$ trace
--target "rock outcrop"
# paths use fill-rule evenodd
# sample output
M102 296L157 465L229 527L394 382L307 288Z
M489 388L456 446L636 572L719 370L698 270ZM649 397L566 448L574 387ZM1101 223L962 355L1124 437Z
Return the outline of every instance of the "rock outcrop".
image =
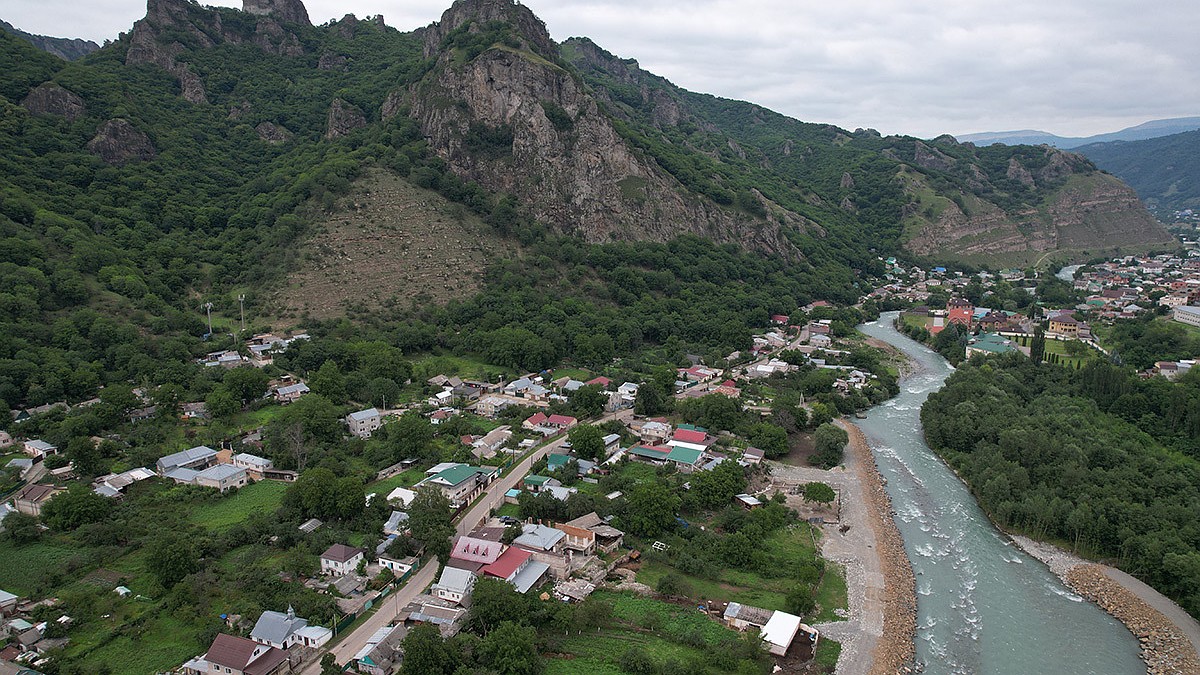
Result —
M339 98L335 98L330 107L327 117L327 129L324 137L329 140L342 137L357 129L365 127L367 123L365 115L359 108Z
M260 139L273 145L278 144L285 143L291 140L294 136L291 131L283 127L270 122L261 122L255 129Z
M32 114L58 116L73 121L86 114L86 108L82 99L77 95L54 82L46 82L33 89L22 101L21 105Z
M428 75L409 90L411 111L434 149L456 173L497 191L513 194L542 221L595 242L634 239L665 241L687 232L794 257L798 255L775 222L731 212L688 191L655 163L632 151L583 84L559 64L558 51L541 21L523 6L509 0L460 0L444 13L440 21L424 30L425 54L439 59ZM489 21L503 21L512 28L503 44L486 50L464 64L443 47L444 40L456 29L478 32ZM383 116L399 109L399 97L390 97Z
M297 35L285 28L280 22L309 24L306 10L300 0L246 0L247 11L262 17L256 21L254 35L246 35L223 24L220 13L186 0L148 0L146 16L135 23L128 37L129 45L125 59L126 65L154 64L177 77L182 98L192 103L207 104L208 100L202 79L189 65L177 60L186 47L177 38L183 37L193 48L210 48L217 44L240 44L250 42L269 54L297 57L305 52Z
M306 8L301 0L243 0L243 11L262 16L272 16L285 23L291 23L312 26Z
M114 119L106 122L100 127L95 137L88 142L87 149L110 165L121 165L136 161L150 160L156 156L156 151L149 137L144 133L136 129L127 119Z
M76 60L99 49L100 45L92 41L75 38L64 38L50 37L28 33L20 30L0 19L0 30L4 31L22 38L28 41L39 49L68 61Z

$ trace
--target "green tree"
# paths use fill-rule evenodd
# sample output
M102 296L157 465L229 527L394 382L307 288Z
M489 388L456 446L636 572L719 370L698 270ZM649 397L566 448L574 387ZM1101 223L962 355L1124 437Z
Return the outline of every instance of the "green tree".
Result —
M222 380L222 384L236 400L240 401L243 406L262 397L264 393L268 390L270 379L268 375L258 368L247 366L241 366L225 371Z
M836 499L836 492L828 485L821 482L809 482L804 487L804 496L805 500L828 505Z
M434 435L434 428L426 419L415 413L410 412L403 415L395 422L384 427L387 431L387 444L392 450L392 456L395 461L426 458L431 452Z
M347 400L347 390L345 378L337 364L331 360L326 360L317 371L311 374L308 384L312 392L319 394L327 398L335 405L344 405Z
M211 391L205 398L205 407L209 414L215 419L227 419L231 417L241 409L241 405L233 393L226 386L218 386Z
M604 459L605 450L602 431L598 427L588 424L579 424L567 431L572 452L578 457L585 460L600 461Z
M200 570L199 553L192 537L175 531L170 531L158 536L147 546L148 554L146 568L164 588L170 588L188 575Z
M593 417L601 414L607 401L608 397L598 385L588 385L579 388L570 395L570 405L572 410L578 417L583 418Z
M448 560L451 549L451 539L456 531L452 523L453 514L449 501L443 493L435 487L427 485L420 488L409 507L409 525L413 539L423 546L426 553L436 555L443 564Z
M712 509L727 506L734 497L746 490L747 480L743 468L735 461L730 460L722 462L712 469L695 473L690 479L691 489L687 494L699 507Z
M780 426L767 422L760 422L751 427L748 439L752 445L763 450L766 457L775 458L786 456L790 450L786 431Z
M410 630L402 642L404 657L401 668L402 675L449 675L455 671L459 664L459 655L442 639L439 629L434 624L418 624Z
M656 536L672 528L681 500L667 487L656 482L640 483L628 493L626 506L621 522L631 534L647 538Z
M371 380L368 385L367 390L369 402L373 405L385 410L389 403L395 405L399 397L401 391L399 386L394 380L384 377L378 377Z
M79 436L71 439L66 445L65 453L73 464L77 473L86 476L95 476L107 472L107 464L98 444L88 437Z
M1043 328L1039 325L1035 329L1034 335L1030 344L1030 359L1035 363L1041 363L1045 356L1045 336Z
M68 490L51 498L42 508L42 518L51 529L62 531L73 530L85 524L99 522L105 519L112 510L112 501L93 492L88 484L77 483Z
M817 428L814 434L814 441L816 451L810 460L813 464L826 469L836 466L842 462L844 448L849 440L847 433L839 427L831 423L826 423Z
M537 635L535 629L510 621L505 621L484 636L477 649L478 659L484 666L501 675L538 675L545 670L545 665L537 647Z
M816 604L813 597L812 588L806 584L798 584L788 591L785 597L785 607L788 612L797 616L803 617L813 610Z
M670 400L656 382L641 383L635 396L634 407L635 413L642 416L655 416L669 411Z
M467 626L475 632L485 636L506 623L527 623L530 609L528 598L518 593L512 585L499 579L480 577L476 582L472 592L471 605L467 618Z
M21 512L12 512L2 520L4 532L16 545L20 546L31 543L41 538L41 531L36 517Z

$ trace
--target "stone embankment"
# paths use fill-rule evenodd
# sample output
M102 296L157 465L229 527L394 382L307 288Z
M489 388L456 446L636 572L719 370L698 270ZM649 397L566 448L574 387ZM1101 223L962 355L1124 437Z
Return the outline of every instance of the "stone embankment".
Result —
M860 429L851 422L844 425L850 437L851 452L857 455L856 467L861 479L872 527L875 531L880 567L885 581L883 602L884 616L882 637L876 644L870 675L889 675L913 672L916 619L916 595L913 569L905 551L902 538L894 520L895 516L890 498L875 464L868 444Z
M1184 633L1162 613L1107 575L1102 566L1093 564L1077 565L1066 573L1064 580L1075 592L1092 601L1127 626L1140 642L1142 659L1146 662L1149 675L1200 674L1200 660L1192 643Z
M1049 544L1034 541L1022 536L1013 536L1014 541L1028 553L1042 561L1076 593L1099 606L1126 626L1140 642L1142 660L1146 663L1149 675L1191 675L1200 672L1200 661L1195 644L1199 632L1195 623L1168 599L1147 586L1110 567L1089 562ZM1178 615L1180 621L1192 623L1186 629L1163 612L1170 611Z

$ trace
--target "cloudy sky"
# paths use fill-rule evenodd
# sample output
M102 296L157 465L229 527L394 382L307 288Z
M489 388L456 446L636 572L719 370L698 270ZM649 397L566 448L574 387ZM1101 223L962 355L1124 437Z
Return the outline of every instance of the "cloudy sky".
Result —
M586 35L617 56L636 58L644 68L691 90L752 101L802 120L930 137L943 133L1038 129L1069 137L1117 130L1151 119L1200 115L1200 42L1194 31L1200 23L1200 2L1190 0L723 0L525 0L558 40ZM146 12L140 0L0 0L0 17L32 33L103 40L113 38ZM388 24L406 31L435 21L451 0L309 0L305 3L315 24L352 12L361 17L383 13ZM202 4L240 6L240 0L202 0Z

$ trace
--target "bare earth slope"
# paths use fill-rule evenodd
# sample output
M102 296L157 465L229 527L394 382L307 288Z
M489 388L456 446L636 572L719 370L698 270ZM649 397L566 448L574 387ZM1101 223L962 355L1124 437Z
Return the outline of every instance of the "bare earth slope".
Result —
M322 319L346 315L348 311L378 307L382 304L443 303L451 299L469 296L478 290L484 269L498 254L512 254L490 228L461 206L384 171L372 171L356 183L350 194L339 203L337 211L327 216L303 245L300 264L276 296L277 313L285 317L307 314Z

